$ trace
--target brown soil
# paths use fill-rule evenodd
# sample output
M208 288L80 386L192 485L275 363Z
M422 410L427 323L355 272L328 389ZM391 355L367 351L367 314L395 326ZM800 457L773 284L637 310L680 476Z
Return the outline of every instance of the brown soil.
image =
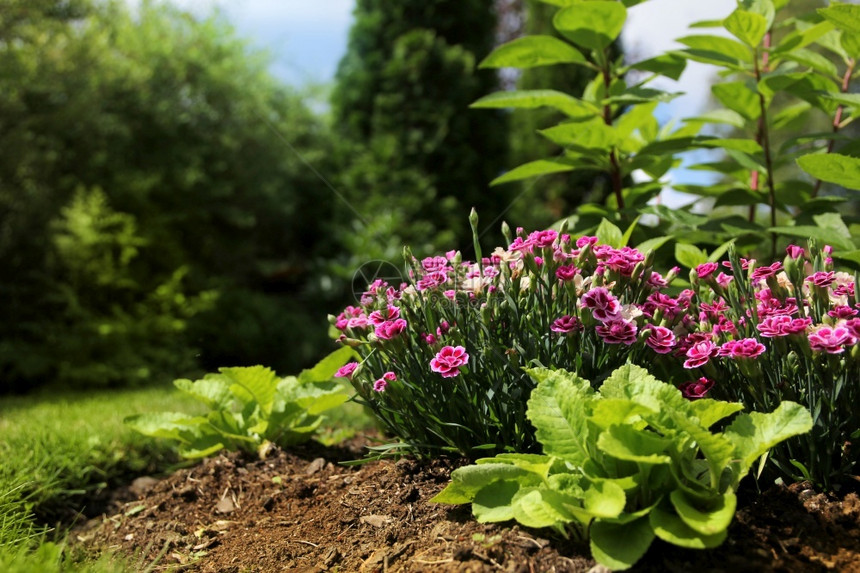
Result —
M337 462L361 457L360 443L334 448L309 445L290 452L277 450L261 461L237 454L221 455L160 480L142 478L119 492L112 511L76 530L75 537L90 551L116 550L129 555L141 570L173 569L230 573L284 571L309 572L335 571L346 572L533 572L606 571L590 559L587 545L512 525L481 525L471 519L469 508L427 503L447 482L453 463L449 461L420 462L410 459L345 466ZM813 492L801 483L788 487L776 487L762 495L744 495L727 541L721 548L705 551L684 550L657 541L633 571L652 572L832 571L860 573L860 498L853 492L840 498Z

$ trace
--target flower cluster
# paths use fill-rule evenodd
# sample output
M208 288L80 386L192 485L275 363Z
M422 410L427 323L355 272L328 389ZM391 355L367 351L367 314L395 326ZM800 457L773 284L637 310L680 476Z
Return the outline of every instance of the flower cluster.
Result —
M362 358L361 366L343 373L393 434L420 448L447 447L469 454L474 447L531 451L536 443L524 410L533 383L522 371L532 365L573 370L584 378L598 381L626 361L642 365L663 379L672 380L690 400L710 396L738 400L751 409L768 411L784 399L796 400L818 413L818 435L833 440L828 454L842 469L822 468L823 473L841 472L856 462L858 447L849 460L842 451L850 433L860 429L851 407L860 394L860 316L854 276L833 269L831 259L790 245L785 261L764 264L742 259L701 264L690 272L691 288L671 287L679 268L662 274L653 269L648 255L631 248L607 245L590 236L575 238L552 230L523 233L521 229L508 245L477 261L463 261L459 252L410 261L409 282L395 286L376 280L361 297L361 304L331 318L342 343L355 346Z

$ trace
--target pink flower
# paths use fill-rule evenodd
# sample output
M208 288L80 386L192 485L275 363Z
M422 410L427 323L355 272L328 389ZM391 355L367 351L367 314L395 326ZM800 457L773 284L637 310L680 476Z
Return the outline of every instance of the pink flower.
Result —
M531 232L527 240L539 248L550 247L554 242L558 235L557 231L552 230L548 230Z
M620 319L605 322L594 329L604 342L608 344L620 344L631 345L637 341L637 326L631 321Z
M460 373L458 368L468 363L469 356L466 352L464 347L460 346L455 347L449 346L444 346L437 354L435 358L430 361L431 370L438 373L447 378L456 376Z
M403 319L397 319L393 321L384 322L376 327L375 333L378 338L385 340L390 340L402 334L405 330L407 326L407 322Z
M734 359L738 359L755 358L765 352L766 347L754 338L744 338L746 339L728 341L721 345L716 355L724 357L730 357Z
M763 337L771 338L785 336L802 332L812 323L812 318L802 318L792 319L790 315L776 314L764 318L756 327Z
M775 262L771 264L772 265L759 267L753 270L751 277L751 281L755 282L775 275L782 270L782 262Z
M685 351L687 359L683 364L684 368L690 369L701 367L709 361L711 357L715 356L719 350L716 344L709 340L698 342Z
M573 280L580 271L576 266L572 265L567 265L565 266L561 266L556 269L556 276L559 280L564 281L569 281Z
M851 334L856 338L860 339L860 318L853 318L848 320L844 323L844 327L848 329Z
M635 249L628 247L624 247L620 249L611 249L607 252L608 256L606 256L604 261L607 267L618 272L624 276L631 276L637 263L644 261L645 256Z
M707 263L701 264L696 267L697 274L699 279L704 279L712 275L720 266L715 262L709 262Z
M390 382L397 380L396 376L393 372L389 371L384 374L381 378L376 380L374 383L373 389L377 392L382 392L386 390Z
M594 245L598 242L598 238L595 236L583 236L578 238L576 242L576 247L581 249L588 245Z
M808 282L812 282L814 286L821 287L827 287L831 285L835 280L835 273L832 271L828 272L817 272L812 275L807 277L806 280Z
M374 326L378 326L387 321L390 321L399 318L400 314L400 308L389 305L385 311L378 310L371 313L368 318L369 322Z
M566 333L583 330L583 326L580 320L574 316L564 315L553 322L550 328L552 332L561 333Z
M676 342L676 338L673 332L668 328L660 326L649 327L649 336L644 342L656 352L660 354L666 354L672 351Z
M542 266L544 261L542 257L538 256L535 256L534 259L535 264L539 267Z
M433 257L428 257L422 260L421 264L423 269L427 272L432 272L444 270L447 270L448 264L448 259L444 257L438 256Z
M808 335L809 344L811 349L815 351L823 351L832 354L840 354L845 350L844 346L851 346L857 343L857 338L853 335L851 330L843 326L839 326L832 328L824 326L813 332Z
M684 397L690 400L695 400L703 398L714 385L714 381L702 376L696 381L689 381L684 383L679 386L679 389Z
M655 290L669 286L668 285L668 281L659 273L653 270L647 280L648 286Z
M333 377L340 378L346 378L351 380L353 375L355 371L359 365L357 362L350 362L339 368Z
M534 242L530 240L524 240L520 237L516 237L509 247L508 250L511 252L519 252L532 253L534 248Z
M416 283L416 287L419 291L432 289L441 285L447 282L448 278L447 274L443 271L434 271L426 275Z
M605 288L601 287L597 287L589 291L582 297L581 302L582 307L590 309L595 319L604 322L618 319L621 310L621 306L618 300Z
M664 317L670 321L679 313L680 307L677 300L659 292L656 292L649 295L642 307L644 313L652 317L658 311L662 311Z
M804 255L804 249L796 245L791 244L786 247L787 254L791 259L796 260Z
M720 272L716 279L717 284L724 289L727 289L729 285L733 280L733 277L722 272Z
M843 305L839 305L830 310L827 314L831 317L838 319L849 319L854 317L858 315L858 311L848 306Z

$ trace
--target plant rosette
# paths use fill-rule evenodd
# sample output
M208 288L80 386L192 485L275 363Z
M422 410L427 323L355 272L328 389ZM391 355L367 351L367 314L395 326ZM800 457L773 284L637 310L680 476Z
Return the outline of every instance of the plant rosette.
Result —
M686 548L711 548L722 544L736 508L736 488L757 458L782 440L808 431L813 426L809 412L797 403L784 402L771 413L741 413L720 433L709 428L744 409L741 404L705 399L690 402L676 387L659 381L635 364L620 367L595 391L590 382L570 372L540 368L528 370L537 384L528 403L528 416L535 427L544 455L505 453L453 471L451 483L430 501L453 504L471 503L474 514L480 523L515 520L526 527L548 527L563 533L589 538L593 558L612 570L629 569L643 556L655 538Z
M410 282L394 286L378 280L370 285L358 304L329 319L339 332L339 341L356 349L361 359L341 372L356 387L358 399L370 407L389 432L413 448L424 453L446 449L472 456L483 450L537 452L533 429L526 417L526 402L535 383L522 369L529 366L564 367L600 384L615 368L629 361L647 365L656 372L685 374L671 355L688 326L682 320L691 302L692 290L673 297L666 293L676 269L663 276L653 270L647 254L622 245L622 232L607 222L596 235L609 237L603 243L595 236L574 237L552 230L518 233L507 248L497 248L491 256L465 262L458 251L417 260L407 254Z

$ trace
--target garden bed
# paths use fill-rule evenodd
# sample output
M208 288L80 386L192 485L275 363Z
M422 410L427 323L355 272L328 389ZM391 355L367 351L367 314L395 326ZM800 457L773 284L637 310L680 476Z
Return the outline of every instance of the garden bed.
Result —
M408 459L345 466L337 463L361 457L363 441L355 440L333 449L311 444L288 451L275 450L264 461L240 454L219 455L161 480L141 479L117 493L111 511L79 528L73 537L93 551L115 550L130 555L141 569L157 561L157 568L174 566L200 572L329 571L469 571L476 572L599 571L584 544L516 526L482 525L472 519L469 507L432 504L427 501L447 484L454 460L425 462ZM738 513L723 547L696 552L657 542L633 571L860 571L860 499L854 492L838 497L814 492L800 483L785 487L775 487L759 496L741 489ZM755 485L749 477L743 484L750 489Z

